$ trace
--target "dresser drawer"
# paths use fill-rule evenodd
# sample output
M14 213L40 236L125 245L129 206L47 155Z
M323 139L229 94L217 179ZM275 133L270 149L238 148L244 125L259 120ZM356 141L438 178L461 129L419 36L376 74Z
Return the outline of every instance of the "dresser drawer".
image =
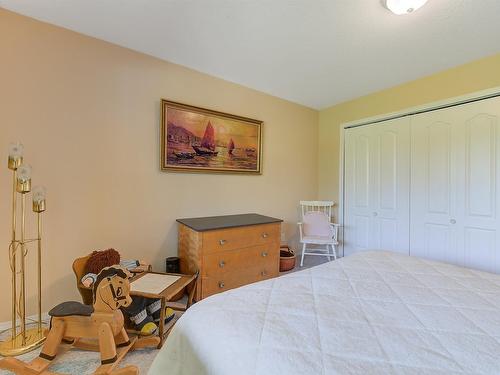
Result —
M278 263L279 253L279 245L276 243L272 243L267 245L262 245L236 250L231 250L209 254L203 257L203 276L217 276L225 273L237 271L243 271L256 266L265 266L270 269L279 267Z
M279 242L280 240L280 224L267 224L265 225L258 225L246 227L209 231L203 233L203 250L205 254L250 247L258 245L264 245Z
M244 285L278 276L279 272L276 264L267 266L253 267L244 271L230 272L211 277L202 277L202 298L205 298L211 295L239 287Z

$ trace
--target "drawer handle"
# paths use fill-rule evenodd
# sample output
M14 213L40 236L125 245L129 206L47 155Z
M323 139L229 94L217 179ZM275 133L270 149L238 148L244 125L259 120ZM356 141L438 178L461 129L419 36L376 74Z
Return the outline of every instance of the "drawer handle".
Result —
M266 276L267 274L267 273L265 270L261 272L261 276Z
M225 266L225 261L221 260L219 263L219 267L222 268Z
M221 288L221 289L225 287L224 281L223 283L222 281L218 283L219 288Z
M263 252L261 253L262 257L267 257L268 253L267 252Z
M268 233L262 233L262 238L268 238Z
M222 246L222 245L226 244L227 241L223 239L220 239L219 242L220 245Z

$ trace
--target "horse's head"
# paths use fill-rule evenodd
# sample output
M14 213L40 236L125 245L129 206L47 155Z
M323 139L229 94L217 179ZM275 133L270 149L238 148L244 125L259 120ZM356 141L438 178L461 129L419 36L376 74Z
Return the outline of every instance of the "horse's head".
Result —
M113 311L118 309L121 307L126 307L130 305L132 301L130 294L129 272L119 266L111 266L103 269L98 275L93 287L94 303L94 309L97 311Z

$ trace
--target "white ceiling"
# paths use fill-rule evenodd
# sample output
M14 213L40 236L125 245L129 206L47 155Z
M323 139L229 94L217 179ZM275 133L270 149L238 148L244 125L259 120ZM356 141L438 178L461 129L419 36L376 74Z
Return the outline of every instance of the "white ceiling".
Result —
M500 0L429 0L427 5L409 16L395 16L380 5L380 0L0 0L1 7L173 62L295 102L318 109L386 88L489 55L500 52Z

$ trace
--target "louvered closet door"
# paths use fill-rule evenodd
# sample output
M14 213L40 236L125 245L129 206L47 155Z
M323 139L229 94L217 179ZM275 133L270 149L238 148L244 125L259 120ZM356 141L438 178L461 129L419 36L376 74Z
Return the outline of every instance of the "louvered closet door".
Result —
M346 130L345 152L345 168L344 249L345 256L363 250L381 249L396 251L408 254L409 250L409 142L410 127L408 117Z
M410 254L500 273L500 257L498 236L500 232L498 216L500 199L498 185L500 181L500 164L498 160L500 143L499 125L500 113L500 99L496 98L412 116L411 197L411 223Z

